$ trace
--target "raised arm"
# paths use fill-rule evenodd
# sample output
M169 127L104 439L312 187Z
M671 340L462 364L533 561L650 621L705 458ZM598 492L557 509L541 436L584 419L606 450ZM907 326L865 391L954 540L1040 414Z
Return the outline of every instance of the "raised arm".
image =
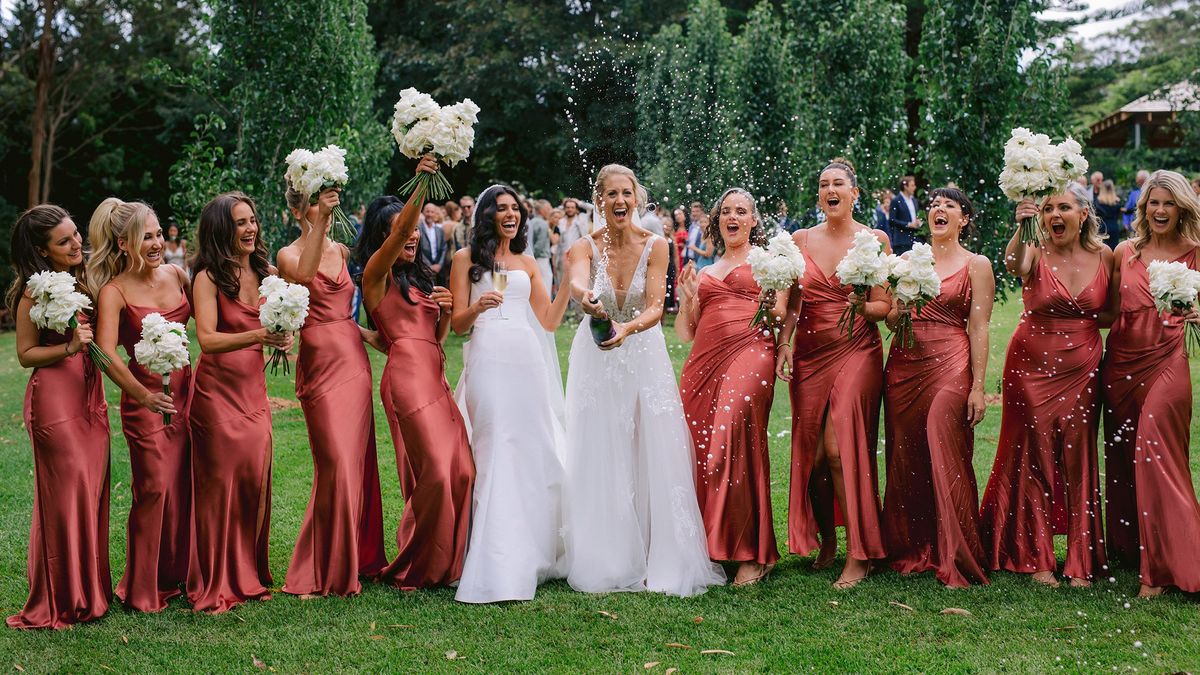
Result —
M1005 268L1008 273L1022 280L1026 280L1032 271L1040 253L1036 246L1021 242L1019 226L1014 232L1005 250ZM1036 218L1040 217L1036 203L1032 200L1023 200L1016 208L1016 219L1018 223L1028 218Z
M968 421L973 428L983 419L986 408L984 391L989 353L989 326L995 298L995 281L991 263L987 258L976 254L968 264L968 273L971 283L971 306L968 316L967 330L969 343L972 383L967 402Z
M522 260L531 278L531 296L530 301L534 312L544 329L551 332L555 331L561 324L571 296L570 290L560 286L557 296L551 300L550 295L540 277L541 272L533 258L524 255Z
M694 340L699 320L700 310L698 299L698 289L700 273L696 271L694 264L690 262L680 270L676 282L676 289L679 296L679 305L674 325L677 336L685 343Z
M337 190L332 188L322 192L318 199L318 216L316 222L308 222L302 210L299 220L302 225L309 225L303 236L303 252L298 254L295 248L288 246L278 252L276 261L281 275L288 281L304 285L310 284L318 272L324 249L324 241L331 225L333 208L340 204L340 198Z
M362 290L364 303L369 312L374 311L385 295L391 270L416 226L418 217L424 204L425 196L424 192L418 188L412 195L392 225L392 229L382 245L370 258L364 267L362 279ZM438 166L437 161L430 154L420 159L415 172L436 173Z

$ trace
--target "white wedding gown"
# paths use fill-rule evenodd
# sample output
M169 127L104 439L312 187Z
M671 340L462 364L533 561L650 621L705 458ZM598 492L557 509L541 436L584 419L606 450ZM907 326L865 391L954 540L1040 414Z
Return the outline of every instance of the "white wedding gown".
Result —
M563 576L563 545L561 526L563 469L561 451L563 445L561 376L551 336L538 323L529 304L530 278L523 270L510 271L503 306L482 313L475 322L470 340L464 347L464 368L455 394L468 427L476 468L471 527L463 573L455 595L458 602L477 603L532 599L539 583ZM488 272L471 288L471 302L493 287L492 275Z
M675 377L660 325L625 339L619 348L605 352L595 346L586 317L577 330L570 355L566 400L568 438L564 500L568 582L574 589L586 592L637 591L649 590L680 596L696 595L726 580L721 568L710 561L693 479L693 452ZM646 245L623 302L618 300L594 240L587 238L593 249L592 282L607 313L615 321L628 322L644 309L647 263L655 238Z

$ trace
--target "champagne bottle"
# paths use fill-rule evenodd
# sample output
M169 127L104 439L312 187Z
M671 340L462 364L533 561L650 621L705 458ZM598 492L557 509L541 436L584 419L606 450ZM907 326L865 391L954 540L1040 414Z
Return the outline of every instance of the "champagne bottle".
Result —
M589 326L595 345L599 345L615 336L615 330L609 318L599 318L594 316L589 318Z

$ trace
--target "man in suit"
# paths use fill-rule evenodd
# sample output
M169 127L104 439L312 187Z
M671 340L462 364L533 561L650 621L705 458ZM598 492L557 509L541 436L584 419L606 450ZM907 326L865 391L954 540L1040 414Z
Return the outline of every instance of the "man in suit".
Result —
M440 285L446 285L446 280L443 274L443 265L446 246L444 231L439 221L439 207L432 203L426 203L423 208L419 224L420 238L418 253L423 261L433 272L435 276L435 282Z
M695 263L698 259L700 254L695 249L702 246L704 237L703 226L701 222L704 212L703 205L697 201L691 203L687 245L683 253L685 264L689 261Z
M915 200L916 186L915 176L907 175L901 179L899 193L890 201L888 218L889 232L894 254L899 255L910 250L914 242L919 240L916 233L921 228L921 222L918 215L918 208Z
M550 251L550 234L548 220L552 207L549 201L541 198L533 202L532 214L528 223L529 228L528 237L529 246L526 250L535 260L544 285L548 293L551 292L553 279Z

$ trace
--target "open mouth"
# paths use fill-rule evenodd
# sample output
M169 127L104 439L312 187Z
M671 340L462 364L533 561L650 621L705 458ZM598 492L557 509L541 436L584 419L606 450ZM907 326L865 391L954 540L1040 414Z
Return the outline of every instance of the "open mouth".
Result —
M943 216L936 216L933 222L936 227L943 228L948 226L948 219Z
M1156 225L1164 227L1170 224L1169 218L1164 216L1156 216L1152 218L1152 222Z
M835 207L839 205L841 201L839 197L835 196L831 196L826 199L827 206L831 207Z
M628 207L614 207L613 212L614 217L620 220L624 219L628 213Z
M1066 231L1066 225L1060 222L1056 222L1051 224L1051 230L1055 236L1062 236Z
M418 246L418 242L407 242L403 248L404 255L411 257L415 257L417 250Z
M256 235L252 234L251 235L247 235L240 238L240 244L245 248L254 248L256 241Z
M730 236L734 235L740 231L740 225L735 223L730 223L725 226L727 231Z
M159 262L162 256L161 249L157 250L146 253L145 260L149 262Z
M515 232L519 224L515 221L506 221L501 224L501 228L507 233L515 233Z

